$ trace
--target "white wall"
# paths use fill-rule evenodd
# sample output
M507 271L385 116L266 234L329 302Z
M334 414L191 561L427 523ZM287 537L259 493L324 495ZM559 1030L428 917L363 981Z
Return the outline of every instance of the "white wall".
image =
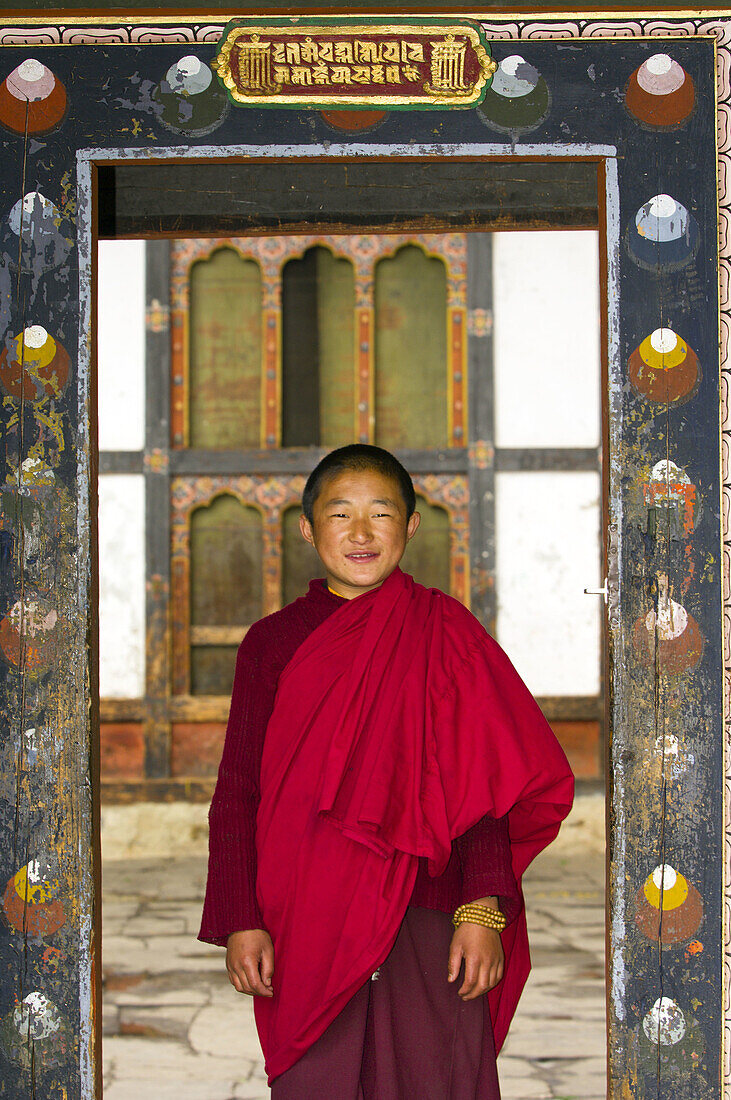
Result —
M99 477L100 691L101 697L124 698L138 698L144 695L145 677L144 657L145 551L144 479L142 475L115 475Z
M583 594L584 587L596 586L599 575L600 478L596 473L513 472L496 475L496 518L497 542L496 565L498 614L497 637L534 695L590 695L599 692L600 599Z
M497 232L493 242L495 393L496 443L503 447L594 447L600 440L600 342L598 268L598 235L595 231ZM496 577L498 638L535 695L580 695L597 693L600 681L600 598L584 595L583 588L600 586L601 484L594 473L499 473L496 478Z
M98 417L100 450L140 450L144 447L145 295L145 241L100 241L98 245Z
M593 231L496 233L494 240L495 396L496 441L499 447L596 447L600 437L599 285L598 234ZM496 478L496 574L498 639L535 695L591 695L600 689L600 597L584 595L584 587L599 586L601 489L596 473L499 473Z
M600 357L598 233L582 230L496 233L493 240L495 399L496 445L506 447L529 446L597 446L600 436Z
M112 475L99 476L100 656L100 692L102 697L137 698L144 694L145 677L144 658L144 478L140 475ZM144 447L145 303L145 243L141 241L100 241L98 248L98 417L100 450L140 450Z

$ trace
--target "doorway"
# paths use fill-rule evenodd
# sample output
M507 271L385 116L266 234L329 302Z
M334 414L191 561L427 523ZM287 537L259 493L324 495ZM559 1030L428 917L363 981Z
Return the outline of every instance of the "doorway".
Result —
M432 549L409 565L419 580L450 590L472 608L505 645L566 747L576 771L597 792L602 786L600 607L582 593L601 573L599 238L595 228L541 230L524 225L512 232L307 234L99 242L100 532L103 822L110 824L111 852L144 859L151 836L140 822L165 819L162 835L184 861L203 846L204 810L220 755L236 646L248 623L295 597L314 573L291 532L304 477L325 448L366 436L399 452L414 475ZM137 682L155 689L127 700L107 677L105 653L120 655L120 621L104 636L116 586L104 581L126 536L129 569L136 570L134 625L127 627ZM184 1012L172 1024L153 982L137 998L113 995L110 1046L137 1032L173 1036ZM113 925L133 938L156 927L150 915L123 917L130 863L116 869ZM135 411L122 416L114 363L125 362ZM267 399L267 331L277 332L273 417ZM407 356L416 334L431 322L432 363ZM155 598L169 579L163 636ZM105 404L111 429L127 444L105 448ZM195 905L179 898L177 916L190 925ZM148 892L153 890L153 868L135 864ZM130 307L122 325L110 323L117 302ZM192 797L199 802L187 822L180 803ZM200 889L201 859L185 871ZM571 322L574 339L569 346L560 337ZM463 347L454 341L455 329L468 335ZM110 984L129 980L118 971Z

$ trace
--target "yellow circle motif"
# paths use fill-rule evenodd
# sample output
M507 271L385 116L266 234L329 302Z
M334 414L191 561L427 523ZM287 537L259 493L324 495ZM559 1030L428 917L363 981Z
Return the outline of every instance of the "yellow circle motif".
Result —
M24 342L24 333L22 332L13 339L16 346L15 357L16 362L23 362L38 368L44 367L51 363L56 353L56 341L48 333L41 347L33 347Z
M42 904L52 900L59 888L58 880L51 881L44 879L38 882L28 881L28 867L24 865L13 877L14 888L21 900L30 904Z
M650 335L639 344L639 350L642 360L650 367L657 370L665 370L670 369L682 363L687 355L687 343L681 338L677 336L677 342L672 351L666 352L657 351L652 345Z
M679 872L673 885L669 887L666 885L662 893L662 907L663 911L671 910L677 908L685 902L688 896L689 890L688 881ZM649 874L644 884L644 893L647 900L654 908L659 909L661 901L660 890L654 879L653 874Z

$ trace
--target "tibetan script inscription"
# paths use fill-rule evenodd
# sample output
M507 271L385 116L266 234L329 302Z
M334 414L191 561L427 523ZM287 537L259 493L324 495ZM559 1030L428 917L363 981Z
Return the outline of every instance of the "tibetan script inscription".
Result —
M324 25L299 17L295 26L291 20L261 20L234 21L226 27L213 65L233 101L241 105L285 107L418 109L473 106L481 101L497 67L490 57L488 45L478 26L468 23L397 25L373 22L356 26L345 21Z

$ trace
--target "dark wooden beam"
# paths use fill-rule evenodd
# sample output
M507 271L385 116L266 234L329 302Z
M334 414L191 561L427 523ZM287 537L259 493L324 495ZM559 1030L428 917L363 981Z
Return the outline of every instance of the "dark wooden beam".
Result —
M210 802L216 780L212 778L198 778L168 779L151 779L135 781L115 780L101 781L101 804L131 804L141 802L174 802L205 803Z
M174 696L169 699L168 716L171 722L225 722L228 715L229 697L205 696ZM547 720L564 721L593 721L603 719L603 701L601 696L545 696L536 699ZM101 701L101 721L109 723L142 720L146 714L146 699L107 699Z
M144 453L140 451L111 451L106 452L100 452L98 468L100 474L142 474L144 469Z
M209 777L156 778L151 777L141 780L107 780L102 782L101 795L103 803L129 804L141 801L150 802L170 802L174 801L207 802L211 798L215 780ZM548 722L601 722L603 717L603 699L599 696L561 696L557 697L537 697L538 703ZM228 714L229 698L187 696L171 698L168 717L172 720L190 723L225 722ZM102 722L130 720L145 712L145 700L110 700L102 703ZM584 789L603 789L603 779L585 781Z
M130 781L118 780L101 782L101 803L107 805L116 804L127 805L142 802L183 802L205 804L210 802L216 780L210 778L180 778L176 779ZM604 779L585 779L577 781L576 788L579 793L601 793L604 789Z
M145 462L166 462L169 474L184 476L232 476L258 474L276 476L311 471L328 449L312 448L290 448L285 450L231 451L172 450L166 456L158 454L146 460L143 452L106 451L99 454L99 473L141 473L145 471ZM599 470L601 463L601 451L596 448L495 448L494 465L497 471L536 471L540 470L571 471ZM394 453L411 473L465 473L469 467L468 448L451 448L442 450L424 451L399 450Z
M177 475L190 476L203 476L257 474L275 475L309 473L327 452L328 448L289 448L278 450L244 451L221 451L175 450L170 453L170 472ZM430 452L402 450L394 452L411 473L463 473L467 467L467 452L465 448L454 448Z
M604 714L604 703L601 696L548 696L535 698L544 715L548 721L602 721Z
M146 246L146 364L146 431L143 467L145 479L146 605L146 690L147 710L145 726L145 775L156 779L168 776L170 767L170 720L168 709L170 690L169 645L170 595L170 510L168 457L170 428L169 423L170 410L169 243L165 241L149 241Z
M100 723L118 723L136 721L144 721L147 716L147 699L117 699L108 698L100 700Z
M227 722L229 707L229 698L214 696L173 696L170 701L170 716L172 721L181 722Z
M296 160L189 162L131 162L98 165L99 237L152 236L221 236L263 233L412 231L431 232L517 228L594 227L598 226L597 169L594 160L482 159L444 160L390 157L386 159ZM424 207L423 195L431 196L427 213Z
M467 235L467 301L469 416L469 476L470 577L471 607L475 615L492 635L495 631L496 608L495 563L496 557L493 338L492 322L493 306L492 235L487 233Z
M584 471L598 471L601 467L601 452L599 448L498 448L495 452L495 469L501 472L527 471L552 471L561 472Z

